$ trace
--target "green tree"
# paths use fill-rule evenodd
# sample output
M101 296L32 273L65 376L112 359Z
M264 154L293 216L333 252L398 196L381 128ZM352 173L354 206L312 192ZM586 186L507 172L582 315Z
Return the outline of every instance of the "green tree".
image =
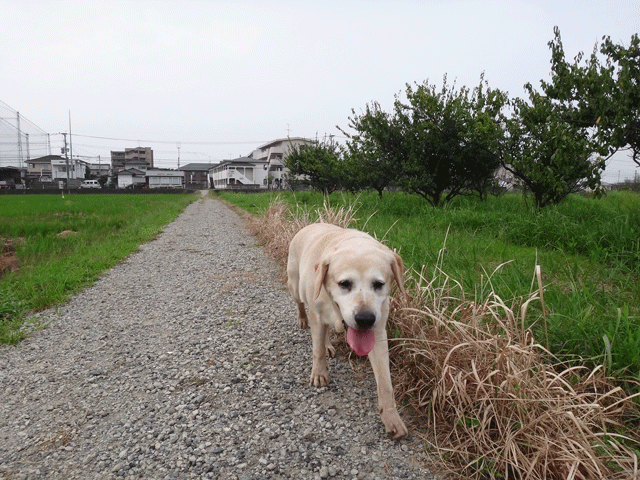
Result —
M616 81L612 84L613 90L610 97L612 105L605 120L611 124L611 143L614 148L630 147L633 161L640 167L640 40L638 34L634 34L628 47L614 44L609 37L604 37L600 49L601 53L607 56L607 64Z
M606 164L601 157L593 158L593 147L584 129L567 122L559 113L557 108L549 98L536 93L528 84L529 102L518 98L513 101L515 109L514 116L508 123L509 140L503 159L505 169L511 172L533 196L535 205L539 209L552 204L558 204L568 195L585 187L598 188L600 180L600 174Z
M559 30L556 26L554 39L550 42L552 73L550 82L541 81L541 94L529 83L524 86L528 94L528 101L518 98L513 100L514 114L507 123L508 139L503 159L504 168L513 173L532 194L537 208L561 202L568 194L589 187L599 193L601 174L605 167L605 159L617 149L611 145L611 131L615 128L609 114L613 106L610 98L614 83L610 67L601 64L596 52L583 64L583 53L578 54L572 63L566 60Z
M593 136L602 155L610 155L625 147L631 150L633 159L640 167L640 40L637 34L633 35L629 46L614 44L609 37L604 37L599 47L596 45L590 57L583 62L584 55L581 51L571 63L566 60L559 30L556 26L554 30L554 39L549 44L551 51L552 79L550 83L542 82L542 88L549 97L558 102L559 107L563 109L564 118L569 122L593 130Z
M599 49L596 44L588 60L581 51L572 62L566 60L559 30L556 26L554 30L554 39L550 42L552 73L551 82L541 82L541 87L545 94L555 102L559 111L567 122L591 130L592 142L603 156L611 155L619 149L627 146L631 148L637 161L640 138L640 53L638 35L633 36L629 47L613 44L609 37L604 37Z
M323 141L316 140L312 145L293 146L290 154L285 158L284 163L291 173L289 183L300 183L304 185L308 185L317 190L322 191L325 195L329 194L341 185L341 180L344 174L344 168L341 159L342 154L340 146L331 138Z
M441 91L427 83L406 86L406 103L396 96L393 113L385 114L375 102L362 115L350 117L350 127L358 133L348 137L347 145L351 154L358 153L362 163L361 171L368 177L370 186L374 185L373 180L382 176L378 172L386 172L379 185L386 185L393 181L407 191L420 195L434 206L438 206L457 196L483 192L489 186L489 181L499 164L501 143L504 135L502 110L507 100L506 95L500 91L489 89L482 76L479 86L472 91L467 88L456 89L448 85L445 77Z
M347 137L346 150L344 157L346 173L351 189L358 189L369 188L373 189L382 197L384 191L396 178L401 167L399 162L403 139L401 129L396 126L392 117L381 109L379 103L373 102L371 106L367 105L364 113L359 116L352 109L352 117L349 117L349 128L358 133L350 134L338 126L337 128Z

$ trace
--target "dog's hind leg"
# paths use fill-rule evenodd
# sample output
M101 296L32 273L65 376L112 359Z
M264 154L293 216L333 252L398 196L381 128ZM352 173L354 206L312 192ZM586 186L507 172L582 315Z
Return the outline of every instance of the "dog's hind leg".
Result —
M332 344L330 338L330 331L327 327L326 332L326 340L325 338L326 353L328 357L333 358L335 357L335 348Z

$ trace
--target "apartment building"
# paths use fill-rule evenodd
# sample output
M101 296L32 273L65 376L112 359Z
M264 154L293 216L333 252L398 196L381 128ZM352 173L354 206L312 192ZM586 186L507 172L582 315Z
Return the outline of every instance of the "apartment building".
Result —
M260 146L249 155L252 158L259 161L266 162L266 166L268 178L269 186L276 189L285 188L285 177L288 171L284 165L284 160L291 152L294 147L300 148L309 145L313 145L316 141L301 137L288 137L281 139L277 139Z
M254 159L246 157L241 157L236 159L224 161L212 167L209 172L210 184L214 189L263 189L267 188L267 163L263 161L255 161Z
M142 161L146 163L146 167L145 169L154 167L153 151L151 147L137 147L133 148L127 148L123 151L111 151L111 165L113 173L124 170L129 167L125 166L128 164L138 163Z

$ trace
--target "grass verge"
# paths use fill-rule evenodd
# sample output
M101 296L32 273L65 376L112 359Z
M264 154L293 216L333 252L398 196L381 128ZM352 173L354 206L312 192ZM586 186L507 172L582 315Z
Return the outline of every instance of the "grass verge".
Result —
M573 479L637 479L640 442L636 399L637 381L621 381L621 377L637 377L637 364L624 363L637 357L615 350L611 341L593 356L568 340L584 334L584 324L600 333L608 328L619 344L634 345L638 335L637 291L613 280L617 275L633 279L638 267L634 239L617 239L618 247L608 246L608 255L600 256L583 253L567 239L559 239L538 229L533 212L513 211L510 215L500 203L512 208L517 199L496 198L495 213L488 209L482 222L476 216L487 206L470 204L443 210L424 209L401 196L397 202L379 202L375 215L367 206L372 200L364 196L321 205L313 194L305 193L294 198L222 195L226 199L258 214L254 232L278 261L285 263L288 243L298 229L320 217L331 223L350 224L369 231L400 251L412 269L407 275L405 288L411 293L410 303L396 301L388 324L397 396L414 412L414 423L424 435L428 446L444 460L450 474L459 478ZM633 210L638 203L631 198L632 208L614 222L628 223L631 234L638 228ZM571 318L575 311L586 313L578 328L558 318ZM539 240L517 239L518 224ZM456 275L445 275L446 260L451 256ZM591 309L614 314L605 320L587 312ZM572 353L572 358L553 355L549 349L559 346L560 354ZM540 264L560 264L543 275ZM553 218L539 218L538 222L553 224ZM613 371L623 373L618 379L611 376ZM424 249L425 254L416 256L416 249ZM480 268L482 259L491 269ZM549 215L569 215L558 210Z
M91 284L104 272L136 250L142 244L156 237L165 225L177 217L187 205L197 199L199 194L99 195L20 195L0 197L0 242L3 246L11 245L11 268L7 268L0 279L0 343L18 343L26 334L21 327L28 312L41 310L66 301L70 295Z

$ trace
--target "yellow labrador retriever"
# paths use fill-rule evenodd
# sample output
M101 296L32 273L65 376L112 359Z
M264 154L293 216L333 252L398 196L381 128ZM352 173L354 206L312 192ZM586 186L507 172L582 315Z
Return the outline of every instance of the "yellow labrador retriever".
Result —
M386 431L396 439L407 435L407 429L397 411L390 375L386 323L389 312L389 294L394 278L403 294L403 264L400 256L364 232L352 229L345 229L331 224L317 223L308 226L299 231L290 243L287 269L289 290L298 307L298 325L302 328L310 327L313 347L313 363L310 382L320 388L330 383L326 355L334 356L335 350L329 341L329 326L340 332L346 331L347 342L357 355L367 355L373 368L377 384L379 411Z

